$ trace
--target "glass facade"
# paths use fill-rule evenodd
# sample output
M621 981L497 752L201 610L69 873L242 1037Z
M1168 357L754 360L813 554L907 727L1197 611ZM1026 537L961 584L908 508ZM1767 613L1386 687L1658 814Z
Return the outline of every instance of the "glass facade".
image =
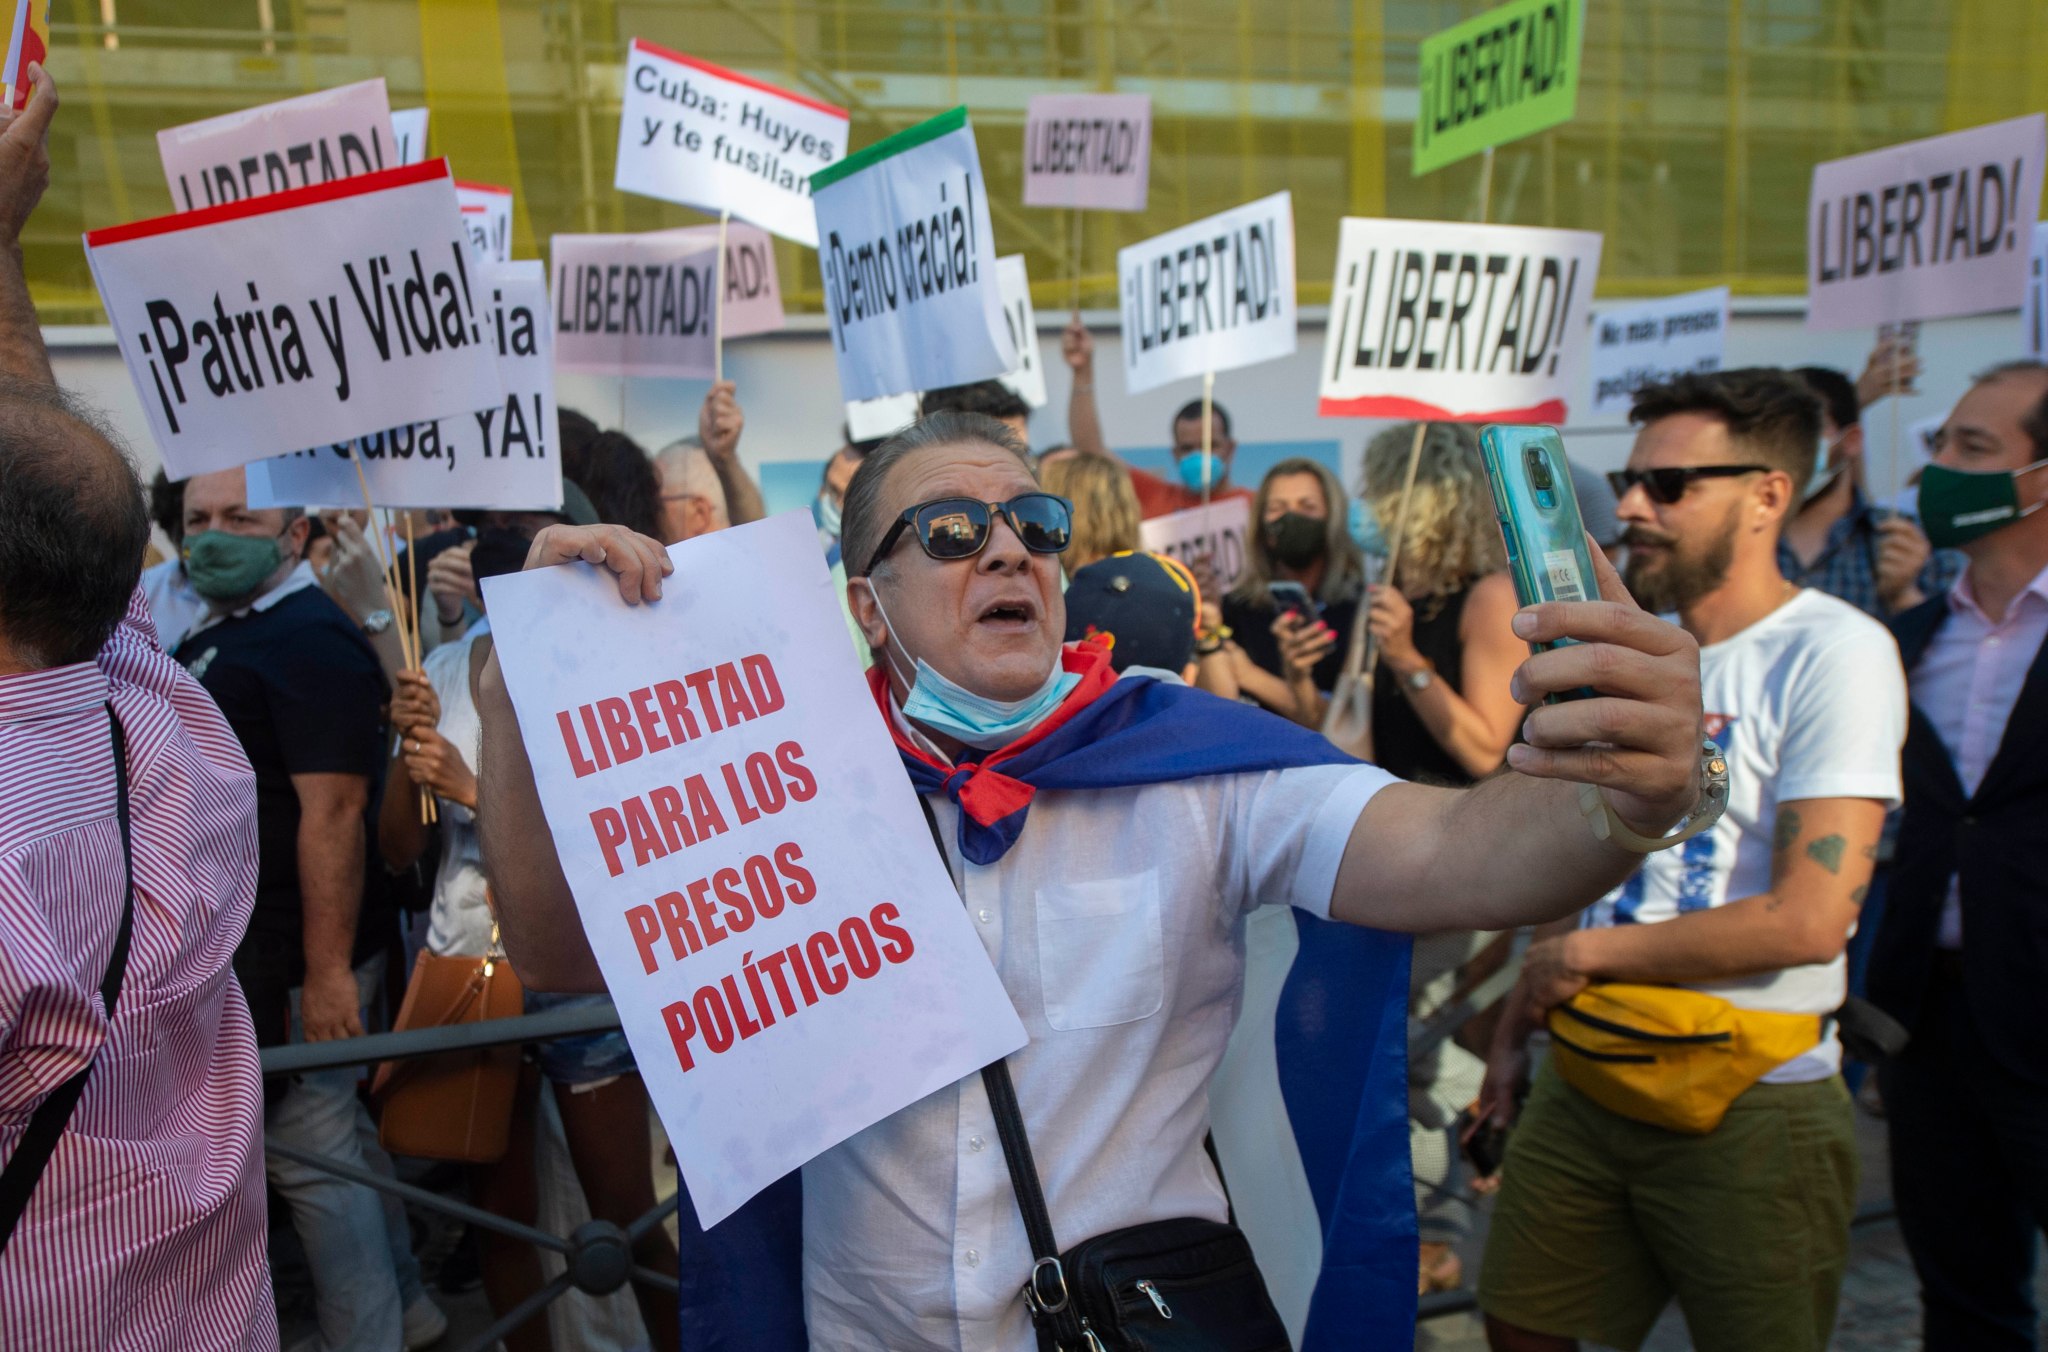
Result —
M1476 219L1482 194L1480 157L1416 179L1409 156L1420 37L1488 7L1477 0L470 0L52 0L52 67L65 99L52 139L52 190L26 241L35 296L48 323L102 323L78 239L80 230L169 211L154 135L159 128L341 83L383 76L394 107L430 107L432 153L448 155L458 176L514 188L516 255L540 256L551 233L650 229L704 220L688 209L617 193L611 186L625 43L640 35L850 108L855 148L964 101L972 110L1002 251L1026 254L1040 307L1070 305L1078 270L1086 305L1111 305L1116 247L1281 188L1294 192L1302 303L1326 301L1341 214ZM1657 294L1725 282L1750 295L1802 292L1807 179L1815 161L2048 107L2048 5L2039 0L1586 0L1584 71L1577 119L1497 152L1489 197L1492 220L1603 231L1603 294ZM1079 254L1065 213L1021 207L1022 113L1033 92L1147 91L1155 103L1150 208L1143 214L1088 213ZM822 304L815 254L783 243L779 263L789 305L814 311Z

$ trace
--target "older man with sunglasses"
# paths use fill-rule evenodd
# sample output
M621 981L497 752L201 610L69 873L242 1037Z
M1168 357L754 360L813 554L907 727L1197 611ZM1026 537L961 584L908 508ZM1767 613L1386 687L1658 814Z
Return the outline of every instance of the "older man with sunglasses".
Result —
M1600 697L1536 708L1508 773L1467 792L1413 786L1343 757L1306 729L1149 675L1116 676L1099 645L1065 645L1058 555L1069 529L1067 504L1040 491L1022 446L998 423L972 414L937 414L868 456L847 491L842 522L854 613L878 657L870 683L976 926L1032 1038L1008 1063L1055 1233L1063 1245L1169 1217L1224 1221L1229 1205L1206 1151L1210 1089L1244 993L1246 916L1264 902L1379 930L1500 929L1565 916L1617 883L1679 822L1708 818L1694 642L1633 605L1603 563L1603 601L1535 606L1515 619L1522 638L1580 642L1530 658L1514 677L1522 701L1594 685ZM803 1299L811 1348L1025 1352L1035 1344L1023 1289L1037 1270L983 1080L970 1076L828 1151L804 1169ZM601 983L556 858L496 666L483 679L486 775L479 815L509 946L523 976L540 987L596 989ZM650 541L605 527L544 531L527 566L582 559L612 568L627 603L658 595L667 560ZM1413 1281L1411 1231L1380 1253L1391 1292ZM1373 1047L1374 1029L1337 1026L1331 1033ZM1205 1317L1200 1304L1180 1310L1182 1326ZM1349 938L1375 937L1316 921Z

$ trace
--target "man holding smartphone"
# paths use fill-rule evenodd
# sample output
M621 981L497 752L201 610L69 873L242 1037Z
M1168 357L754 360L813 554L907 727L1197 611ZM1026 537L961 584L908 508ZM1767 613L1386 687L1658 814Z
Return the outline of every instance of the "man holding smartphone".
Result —
M1631 419L1641 427L1626 470L1613 475L1630 551L1628 586L1646 609L1672 612L1701 645L1705 724L1730 761L1731 800L1721 822L1676 850L1658 854L1581 917L1535 943L1496 1035L1480 1116L1498 1125L1511 1121L1528 1066L1526 1040L1549 1011L1608 982L1705 992L1764 1025L1800 1031L1806 1047L1736 1094L1712 1129L1693 1135L1606 1107L1563 1079L1583 1052L1559 1033L1509 1143L1479 1293L1497 1352L1564 1352L1582 1339L1634 1350L1675 1295L1698 1348L1817 1352L1827 1346L1846 1257L1857 1170L1851 1104L1839 1076L1840 1045L1827 1018L1845 999L1844 949L1867 891L1885 810L1898 800L1907 703L1897 650L1885 628L1843 601L1787 582L1776 559L1780 532L1813 468L1819 416L1809 390L1791 373L1753 368L1678 379L1638 391ZM1688 1090L1674 1074L1651 1090L1676 1100Z

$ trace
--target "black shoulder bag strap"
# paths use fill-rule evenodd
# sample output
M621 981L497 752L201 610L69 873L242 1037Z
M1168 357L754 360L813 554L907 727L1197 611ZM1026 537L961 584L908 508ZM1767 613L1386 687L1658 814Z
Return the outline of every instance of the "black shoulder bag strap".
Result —
M1091 1343L1072 1301L1049 1212L1035 1166L1025 1125L1005 1059L982 1068L981 1075L996 1123L998 1135L1035 1262L1024 1293L1034 1324L1049 1328L1061 1352L1081 1352L1101 1344ZM917 794L942 865L951 874L950 862L933 809L922 793Z
M24 1135L0 1173L0 1252L5 1248L76 1106L91 1071L90 1063L49 1093L30 1119ZM134 913L134 884L125 736L110 701L105 706L111 732L117 794L117 815L123 853L124 887L121 920L100 990L110 1024L119 995L132 936Z

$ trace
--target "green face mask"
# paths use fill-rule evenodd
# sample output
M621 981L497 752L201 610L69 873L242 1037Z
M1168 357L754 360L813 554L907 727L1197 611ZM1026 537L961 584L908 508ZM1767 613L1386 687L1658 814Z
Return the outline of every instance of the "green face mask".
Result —
M2048 465L2047 459L2010 471L1962 471L1935 464L1924 468L1918 488L1918 505L1923 529L1934 548L1953 548L1974 541L2040 509L2041 502L2025 508L2020 507L2017 477Z
M229 601L251 596L285 559L279 537L248 536L209 529L184 540L182 553L187 577L198 594L213 601Z

